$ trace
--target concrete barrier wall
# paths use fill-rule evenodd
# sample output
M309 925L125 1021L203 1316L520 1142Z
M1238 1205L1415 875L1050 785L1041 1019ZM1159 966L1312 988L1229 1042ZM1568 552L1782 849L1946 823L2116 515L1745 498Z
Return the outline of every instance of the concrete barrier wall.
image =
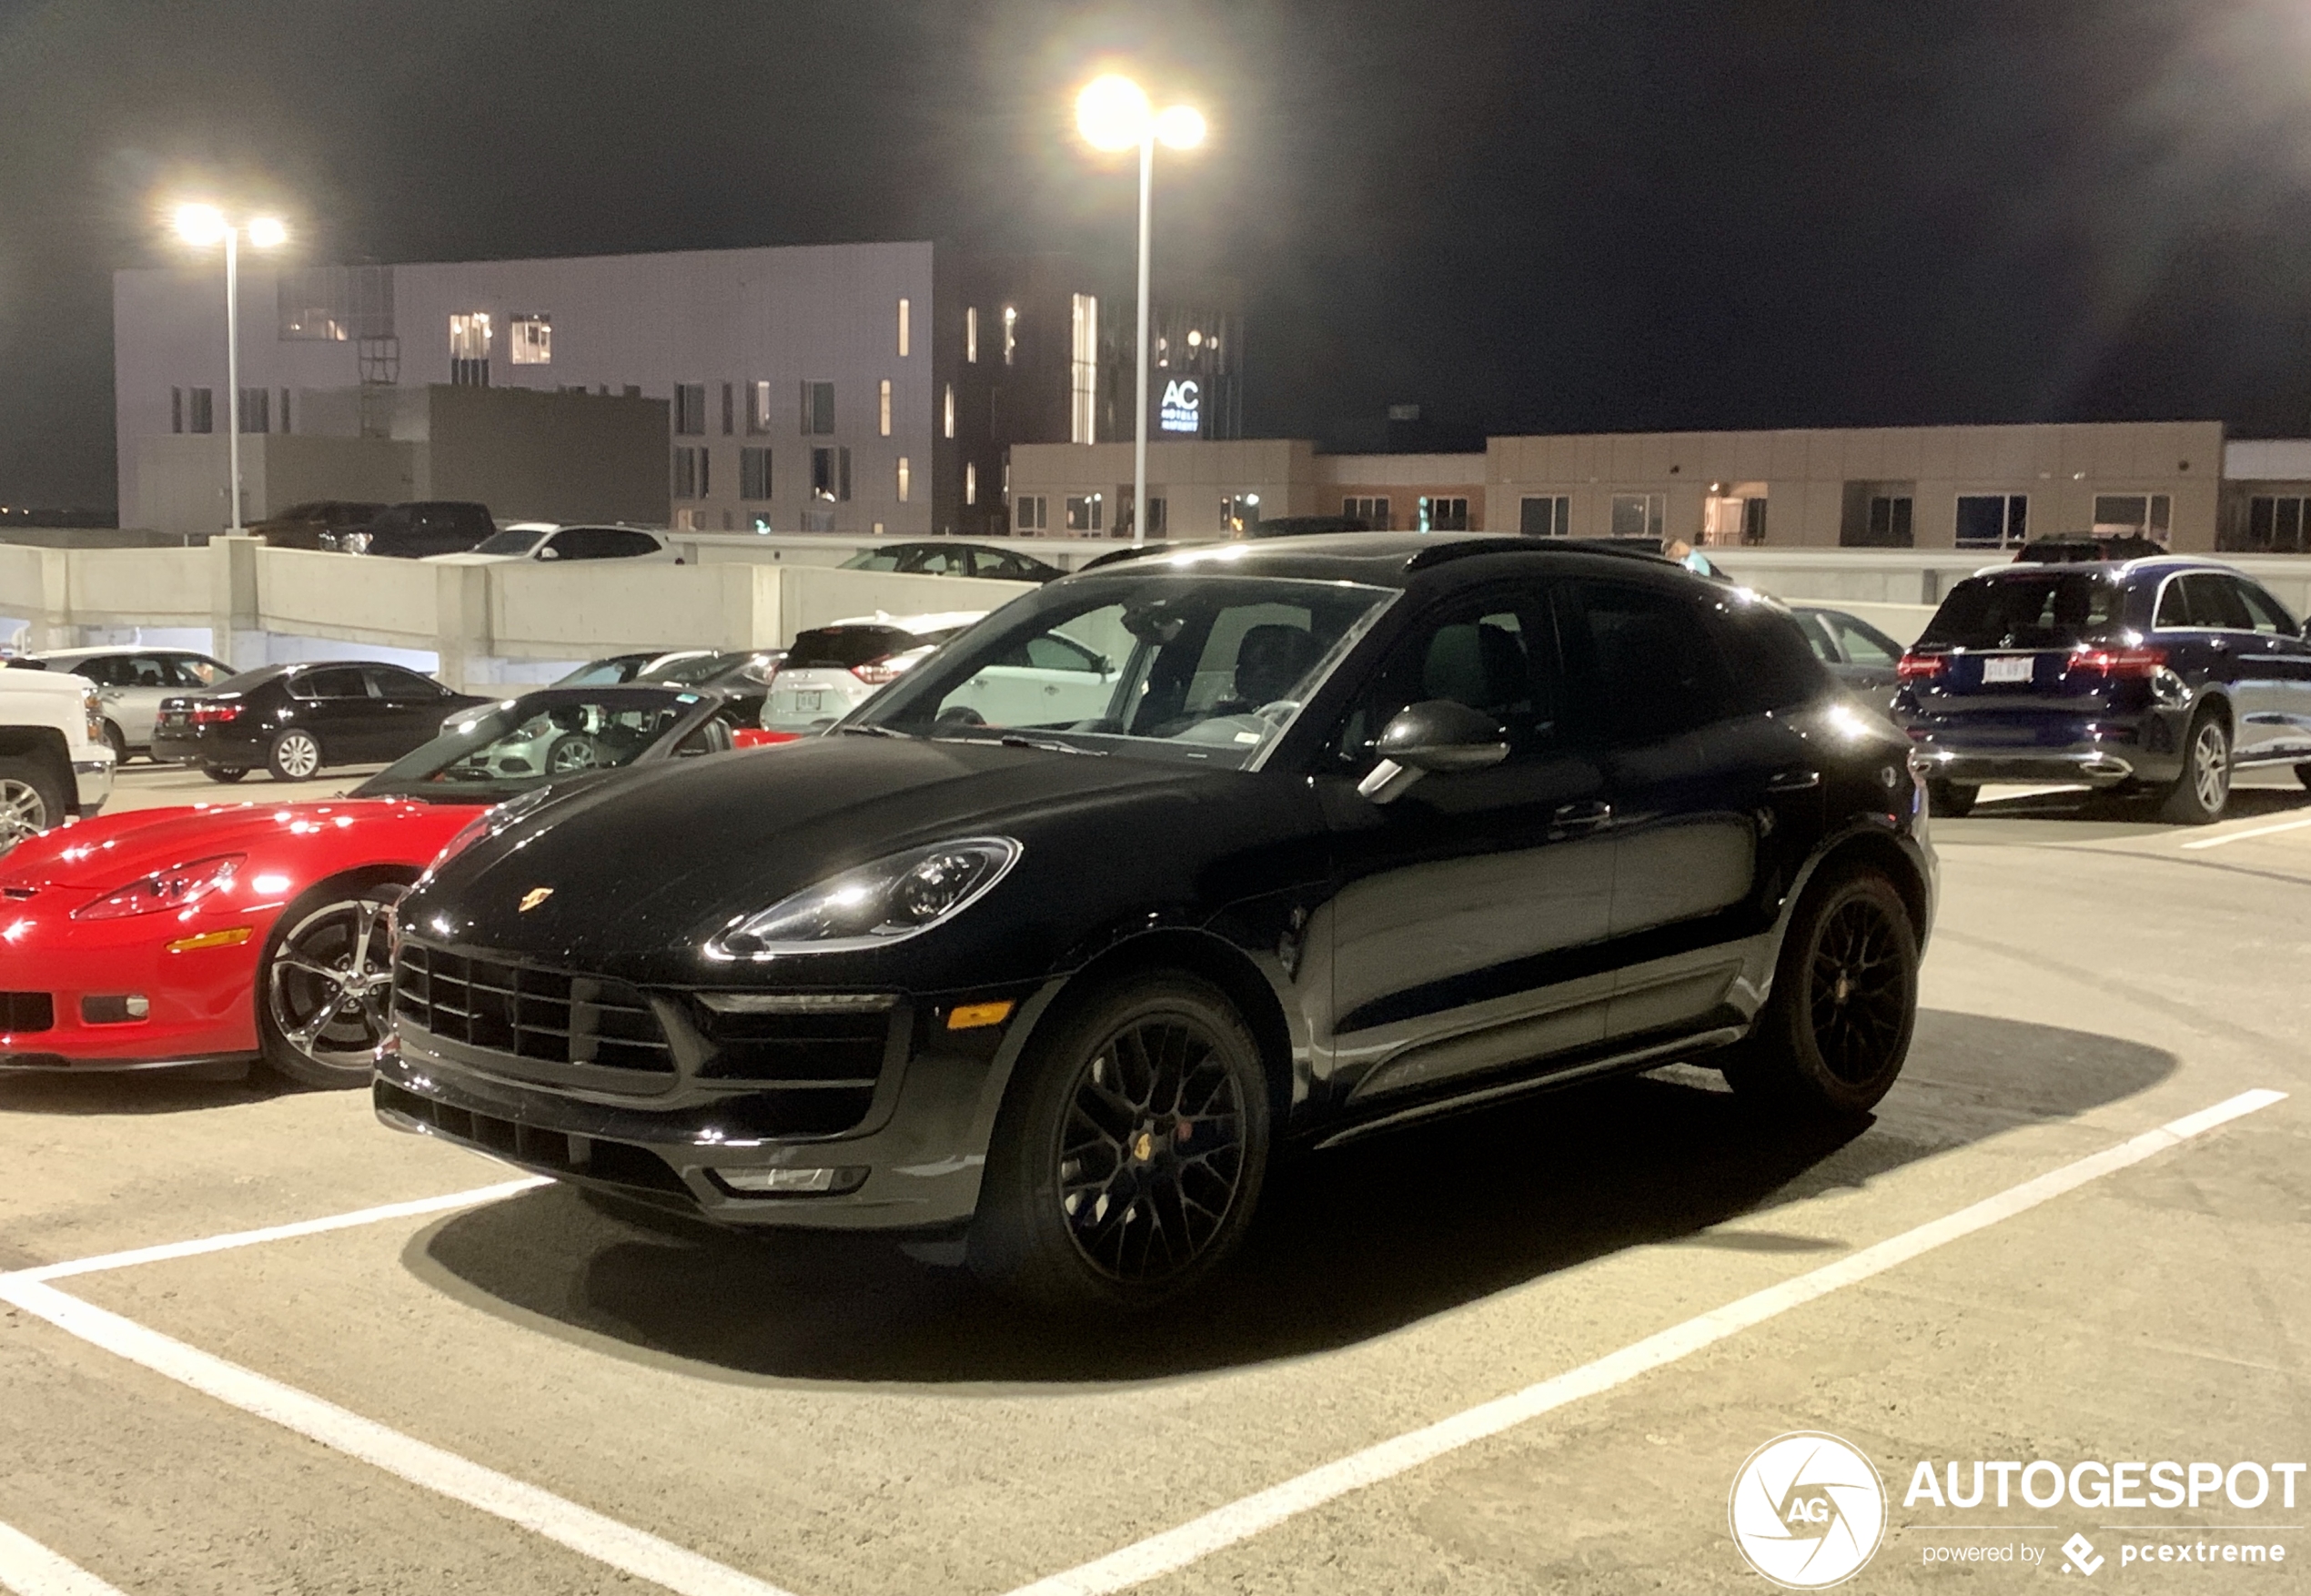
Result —
M256 574L255 613L240 629L389 643L396 646L431 648L442 631L438 602L439 568L419 562L249 545L243 551L229 551L230 540L218 539L213 547L252 556ZM122 558L92 552L78 559Z
M216 562L206 548L75 551L66 556L71 609L77 625L125 623L166 626L195 625L206 621L213 610L212 574Z

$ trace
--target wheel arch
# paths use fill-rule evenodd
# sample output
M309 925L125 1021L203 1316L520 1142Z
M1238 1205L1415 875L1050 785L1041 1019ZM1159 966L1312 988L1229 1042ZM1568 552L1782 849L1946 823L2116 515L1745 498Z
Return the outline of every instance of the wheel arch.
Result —
M41 759L49 765L52 773L69 790L72 784L72 762L70 746L63 732L52 726L0 726L0 756Z
M1919 859L1893 835L1882 829L1863 826L1834 839L1819 853L1797 892L1792 893L1781 929L1783 933L1800 901L1833 871L1858 866L1875 866L1892 882L1909 913L1919 944L1922 949L1933 922L1933 891Z

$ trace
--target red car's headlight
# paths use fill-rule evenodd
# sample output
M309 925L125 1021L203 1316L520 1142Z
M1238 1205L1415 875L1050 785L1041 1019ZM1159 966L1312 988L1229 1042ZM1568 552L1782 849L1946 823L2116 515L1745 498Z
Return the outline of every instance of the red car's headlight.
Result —
M138 879L76 910L72 917L82 920L99 920L126 917L185 908L230 885L246 856L237 854L197 861Z

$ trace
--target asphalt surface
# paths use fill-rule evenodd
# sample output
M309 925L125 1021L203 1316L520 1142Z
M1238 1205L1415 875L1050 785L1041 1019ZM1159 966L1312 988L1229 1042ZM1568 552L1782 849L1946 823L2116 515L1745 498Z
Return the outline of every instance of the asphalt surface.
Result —
M799 1596L1011 1592L1371 1448L1368 1485L1271 1496L1255 1533L1205 1530L1141 1588L1156 1592L1767 1591L1728 1534L1728 1495L1748 1455L1784 1431L1829 1431L1864 1453L1885 1480L1885 1533L1852 1590L2007 1589L2066 1573L2062 1544L2082 1531L2103 1581L2141 1589L2311 1589L2311 1474L2253 1510L2213 1496L2194 1510L1905 1503L1919 1460L2301 1461L2311 1450L2311 1142L2304 1067L2311 794L2274 781L2243 792L2222 826L2184 831L2064 795L1996 796L1963 822L1936 822L1944 891L1906 1076L1867 1126L1833 1132L1777 1125L1740 1109L1710 1073L1679 1067L1320 1156L1276 1182L1246 1258L1193 1311L1102 1333L1037 1322L872 1239L728 1237L607 1217L560 1189L56 1279L54 1288L264 1379L213 1394L0 1301L0 1522L124 1592L607 1591L653 1588L604 1561L602 1533L477 1506L452 1464L478 1465L711 1561L669 1579L718 1591L716 1564ZM502 1165L378 1127L362 1096L144 1077L0 1080L0 1272L315 1218L505 1181ZM431 1449L399 1474L248 1411L267 1379ZM1399 1437L1619 1354L1524 1421L1410 1460ZM2295 1095L2062 1185L2028 1184L2256 1088ZM2129 1540L2286 1544L2284 1565L2122 1565ZM123 802L284 796L259 777L237 789L132 767ZM1772 1314L1661 1351L1658 1334L1763 1291ZM1919 1251L1919 1228L1981 1205L1955 1235ZM1929 1563L1967 1547L2006 1548L2014 1561Z

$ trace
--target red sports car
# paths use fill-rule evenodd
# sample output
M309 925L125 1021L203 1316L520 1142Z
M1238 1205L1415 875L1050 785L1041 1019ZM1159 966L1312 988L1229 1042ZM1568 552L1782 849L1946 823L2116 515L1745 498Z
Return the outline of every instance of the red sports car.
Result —
M0 858L0 1075L14 1070L119 1070L187 1065L235 1066L259 1059L289 1079L323 1087L364 1086L388 1027L390 967L383 914L458 833L553 778L730 749L719 693L671 685L547 689L485 708L340 798L318 802L199 805L124 813L48 831Z

